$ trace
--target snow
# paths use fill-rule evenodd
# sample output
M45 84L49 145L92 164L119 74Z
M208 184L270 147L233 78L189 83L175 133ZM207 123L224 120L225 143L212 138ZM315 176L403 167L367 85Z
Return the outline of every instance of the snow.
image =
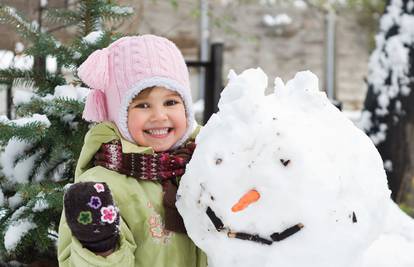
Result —
M41 7L43 8L47 6L48 4L48 0L41 0Z
M10 51L4 50L0 50L0 69L6 69L10 67L13 67L22 70L29 70L32 68L33 64L34 61L32 56L18 55L14 55L14 53Z
M17 42L15 45L15 52L18 54L23 52L25 47L24 46L21 42Z
M51 56L47 56L46 59L46 67L47 71L51 73L55 73L57 70L57 61L56 57Z
M40 212L48 208L49 208L49 204L48 203L44 198L39 198L41 199L37 199L35 204L32 210L34 211L32 212Z
M4 245L7 251L10 252L14 251L21 239L23 237L32 229L36 228L36 226L33 222L28 219L23 219L16 222L9 226L4 236Z
M384 169L388 171L389 172L391 172L393 169L393 165L391 160L385 160L384 163Z
M14 221L20 219L24 213L25 213L29 210L28 209L26 206L22 206L20 207L15 211L14 212L11 217L11 221Z
M132 7L124 7L114 6L116 7L112 7L111 10L113 12L116 14L122 15L123 14L133 14L134 10Z
M22 183L24 184L28 182L28 179L34 164L34 163L38 156L38 153L35 154L23 160L18 161L16 165L15 162L17 157L25 153L26 150L30 148L31 145L25 141L21 141L14 138L12 138L8 143L3 153L0 154L0 164L2 167L2 171L7 179L13 183Z
M13 104L17 106L22 104L29 103L31 100L35 95L33 92L24 90L17 90L14 92L13 99Z
M17 192L16 194L11 197L8 198L8 205L11 209L15 209L23 202L23 198L21 194L22 193Z
M213 115L196 138L197 147L181 181L177 196L177 207L184 220L189 236L207 254L210 267L236 266L241 267L268 267L273 266L296 267L361 267L366 252L385 230L390 195L382 160L372 141L329 101L324 93L318 90L318 77L308 71L299 73L285 85L280 78L275 78L275 92L266 96L267 76L259 69L249 69L238 75L233 72L229 74L229 83L223 91L219 103L219 112ZM235 232L258 235L270 242L272 233L281 233L290 228L297 232L280 241L275 241L269 245L233 237ZM259 194L258 200L237 213L232 210L243 195L255 189ZM215 226L207 214L213 212L222 222L224 227Z
M401 105L389 105L396 99L402 98L409 95L411 91L410 87L411 81L409 77L410 65L410 48L414 42L414 27L412 27L414 20L414 15L406 13L403 9L403 2L400 0L391 0L384 14L380 20L380 30L376 37L376 48L370 57L369 66L368 83L373 87L373 91L377 97L378 105L370 119L364 121L361 125L367 132L370 132L370 136L377 145L386 140L388 130L383 128L378 130L372 128L385 117L394 114L401 116L404 115ZM386 36L393 27L397 27L397 32L391 36ZM414 1L406 1L409 9L414 5ZM397 115L393 121L400 120ZM369 125L362 125L365 123Z
M272 27L278 26L291 24L292 22L292 21L291 17L286 14L279 14L274 16L267 14L265 15L264 15L262 20L265 26Z
M67 84L69 85L65 85L57 86L55 88L54 97L57 98L63 98L76 100L80 101L84 101L90 91L90 89L83 87L76 87L71 84Z
M5 201L4 197L5 199L3 191L2 191L0 187L0 207L4 206L4 199Z
M365 254L363 266L366 267L410 267L414 266L414 258L412 253L414 250L414 226L413 219L401 211L395 203L389 201L388 205L389 215L385 220L386 222L384 232L371 246Z
M9 120L3 116L2 117L1 122L4 123L13 124L17 126L23 126L27 124L37 122L43 124L47 127L50 127L51 124L46 115L38 114L34 114L30 117L26 117L13 120Z
M87 36L83 37L83 41L89 44L93 44L97 42L97 41L103 34L103 32L101 31L92 31L94 32L90 32Z
M13 60L14 55L13 52L5 50L0 50L0 69L8 69L11 64Z
M4 218L4 216L8 215L7 214L7 210L5 209L0 209L0 220Z
M307 8L307 3L305 1L301 0L297 0L293 1L293 3L294 7L299 8L297 9L303 10Z

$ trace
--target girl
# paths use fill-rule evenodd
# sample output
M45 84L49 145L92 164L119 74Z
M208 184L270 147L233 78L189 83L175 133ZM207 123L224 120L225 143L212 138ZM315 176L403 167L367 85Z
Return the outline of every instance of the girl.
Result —
M194 120L188 73L182 54L172 42L164 38L152 35L137 36L121 38L106 48L93 52L78 70L78 75L92 90L88 96L83 115L86 120L100 122L87 133L77 166L75 176L75 184L71 186L65 194L64 209L59 227L58 258L60 266L100 266L203 267L207 265L205 256L186 235L183 222L175 207L175 197L179 179L182 175L195 147L194 139L199 129Z

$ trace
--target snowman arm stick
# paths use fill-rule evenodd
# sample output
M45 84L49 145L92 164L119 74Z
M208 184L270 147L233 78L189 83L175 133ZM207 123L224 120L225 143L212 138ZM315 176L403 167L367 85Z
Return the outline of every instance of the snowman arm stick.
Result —
M287 229L280 233L278 233L276 232L271 235L272 240L276 242L277 241L281 241L294 234L301 230L304 226L302 223L299 223Z
M233 238L237 238L243 240L247 240L256 242L268 245L271 245L273 242L270 240L263 238L258 235L254 235L246 233L238 232L228 232L228 237Z

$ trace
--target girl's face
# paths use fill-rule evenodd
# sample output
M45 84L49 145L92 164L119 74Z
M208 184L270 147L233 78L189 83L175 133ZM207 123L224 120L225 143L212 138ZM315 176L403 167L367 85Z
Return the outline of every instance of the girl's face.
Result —
M156 87L146 89L139 93L131 103L128 108L128 118L127 122L129 131L132 137L138 145L152 147L156 152L165 151L169 149L185 134L187 127L186 115L183 101L179 95L175 92L162 87Z

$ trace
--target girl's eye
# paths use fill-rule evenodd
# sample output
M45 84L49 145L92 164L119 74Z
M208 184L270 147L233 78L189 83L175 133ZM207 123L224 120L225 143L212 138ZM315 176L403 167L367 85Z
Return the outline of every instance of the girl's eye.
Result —
M148 103L140 103L134 106L137 108L140 108L145 109L150 107Z
M166 106L171 106L175 105L179 103L179 101L173 100L167 100L165 103Z

